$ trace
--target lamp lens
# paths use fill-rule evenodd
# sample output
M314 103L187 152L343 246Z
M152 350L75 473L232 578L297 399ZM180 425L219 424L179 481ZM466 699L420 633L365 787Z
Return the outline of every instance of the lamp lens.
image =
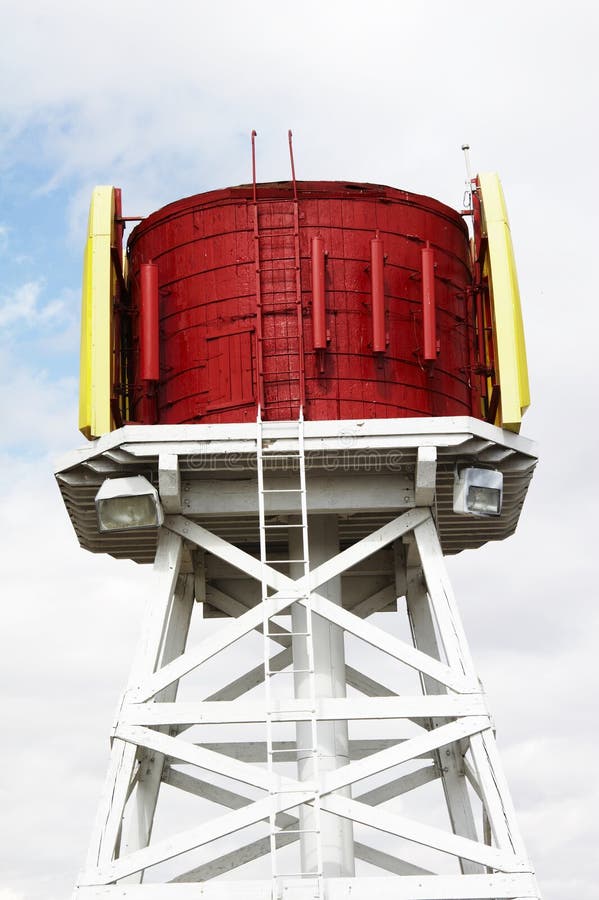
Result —
M471 485L468 489L467 498L467 507L470 512L488 515L499 515L501 510L501 494L500 490L494 488Z
M98 511L100 527L103 531L114 530L120 530L138 527L150 527L159 525L157 507L152 495L140 495L127 497L115 497L100 501Z

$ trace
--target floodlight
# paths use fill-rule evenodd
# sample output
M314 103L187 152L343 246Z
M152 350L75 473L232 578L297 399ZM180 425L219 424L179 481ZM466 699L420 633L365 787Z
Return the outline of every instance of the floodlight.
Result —
M97 494L95 501L100 532L155 528L163 524L164 516L157 489L143 475L119 478L109 478L104 481Z
M499 516L501 514L503 485L503 474L499 471L491 469L473 468L464 468L455 472L453 506L454 513L483 517Z

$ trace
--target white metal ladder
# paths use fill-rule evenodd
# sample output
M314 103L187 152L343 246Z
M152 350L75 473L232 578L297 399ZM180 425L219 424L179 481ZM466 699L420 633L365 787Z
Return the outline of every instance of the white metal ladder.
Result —
M297 422L293 424L292 444L297 448L278 452L265 438L261 412L259 407L257 422L257 464L261 575L261 597L263 609L263 630L267 768L276 784L275 759L278 754L289 752L288 748L276 749L273 737L273 721L277 721L276 714L284 711L284 703L273 699L272 679L282 671L270 668L271 638L280 634L272 620L269 601L269 590L266 578L266 565L295 564L302 567L304 589L295 594L290 593L290 601L301 601L305 608L305 631L289 631L291 642L299 638L305 639L307 668L297 669L294 656L291 670L286 671L287 676L302 672L308 676L309 690L301 717L304 722L308 713L310 726L310 747L296 747L296 760L300 753L311 755L311 780L315 787L311 828L301 828L301 816L296 829L287 827L281 831L276 824L277 807L276 800L280 794L289 793L284 789L271 791L272 804L269 818L270 834L270 851L273 900L278 900L280 893L280 879L284 877L303 877L317 879L317 898L323 898L323 860L320 836L321 828L320 796L318 789L319 771L315 666L311 599L308 584L310 570L303 412L301 408ZM277 836L296 834L301 839L301 834L314 834L316 850L316 871L287 872L283 874L279 871L277 856ZM299 522L283 523L270 521L267 498L279 494L297 501L285 505L297 507ZM281 558L275 554L273 544L280 546L280 535L291 529L302 530L302 556L297 559ZM272 463L282 463L274 469Z

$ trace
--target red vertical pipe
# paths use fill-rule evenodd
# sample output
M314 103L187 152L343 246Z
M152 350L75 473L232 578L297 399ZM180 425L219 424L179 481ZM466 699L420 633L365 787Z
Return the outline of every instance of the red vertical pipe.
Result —
M312 239L312 310L313 344L315 350L325 350L327 346L325 307L325 262L324 239L318 235Z
M383 353L386 349L385 306L384 275L384 256L383 241L377 236L371 240L371 291L372 299L373 353Z
M140 267L140 292L141 296L140 311L140 376L143 381L159 381L159 304L158 281L158 265L151 263L142 263Z
M435 289L435 264L434 251L427 240L426 247L422 247L422 296L423 318L423 357L425 361L434 361L437 357L436 318Z

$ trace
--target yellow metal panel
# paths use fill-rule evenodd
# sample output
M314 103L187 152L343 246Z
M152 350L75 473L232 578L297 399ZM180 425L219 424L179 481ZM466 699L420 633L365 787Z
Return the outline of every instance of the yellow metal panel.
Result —
M84 253L82 297L79 412L79 428L89 440L111 431L114 426L110 405L112 388L112 327L113 269L111 257L111 246L114 241L115 196L113 186L101 186L94 189L90 205L87 240Z
M484 271L488 276L493 313L497 375L500 391L499 425L514 431L519 431L523 414L530 403L530 394L524 332L516 268L505 201L500 181L495 172L478 175L483 214L483 227L486 233L488 245Z

